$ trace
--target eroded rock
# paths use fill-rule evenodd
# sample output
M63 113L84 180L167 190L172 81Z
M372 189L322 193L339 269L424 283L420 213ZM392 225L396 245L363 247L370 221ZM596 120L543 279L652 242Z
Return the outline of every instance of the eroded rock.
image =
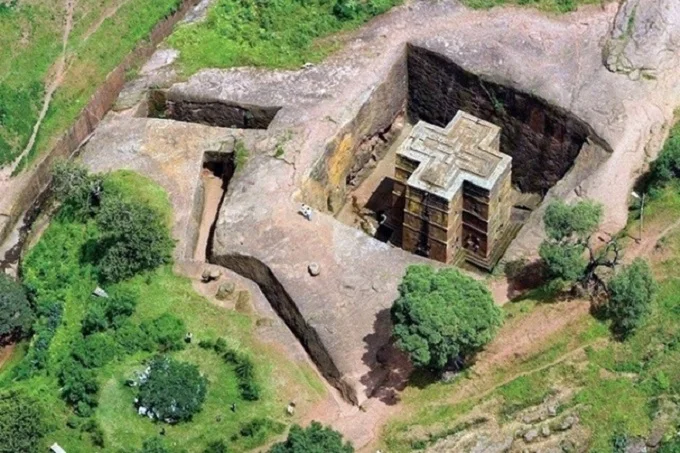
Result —
M680 41L680 3L676 0L625 0L620 6L614 21L603 51L604 62L608 69L613 72L628 74L633 81L641 77L652 78L658 77L660 72L677 68L679 63Z

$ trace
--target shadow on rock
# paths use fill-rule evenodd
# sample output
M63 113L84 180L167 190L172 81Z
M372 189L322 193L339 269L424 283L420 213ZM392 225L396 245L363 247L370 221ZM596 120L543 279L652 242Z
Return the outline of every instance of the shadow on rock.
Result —
M389 309L384 309L377 313L372 333L364 337L366 350L361 360L372 370L360 378L361 383L370 391L369 398L376 398L388 405L393 405L398 403L400 399L398 393L406 387L413 368L406 354L401 351L395 346L391 336L392 326Z

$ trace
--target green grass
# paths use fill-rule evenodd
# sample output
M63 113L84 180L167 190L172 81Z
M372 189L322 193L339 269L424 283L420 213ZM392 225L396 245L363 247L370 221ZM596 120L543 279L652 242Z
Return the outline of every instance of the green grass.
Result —
M209 443L220 439L226 441L232 451L249 451L281 435L291 420L285 412L287 401L295 400L301 408L325 395L324 385L309 365L290 362L279 351L254 339L255 322L251 316L215 306L195 292L189 279L175 274L169 265L117 284L139 293L139 304L130 319L135 324L152 320L167 312L182 320L194 339L185 349L171 353L175 358L196 364L209 380L206 402L192 422L165 427L168 445L188 451L201 451ZM80 324L91 300L90 293L97 283L91 266L80 262L83 245L98 234L92 227L57 216L37 244L29 253L22 267L25 280L35 290L39 300L63 300L63 318L49 346L49 358L46 369L25 380L13 381L13 373L26 355L25 347L19 347L17 353L0 372L0 389L19 388L36 397L43 405L50 428L44 447L56 441L70 452L89 452L99 450L92 443L90 435L67 425L68 420L78 419L60 397L57 375L61 361L69 355L74 341L80 337ZM162 426L136 414L133 402L136 392L124 385L125 379L144 367L143 362L154 354L146 352L127 354L119 351L113 361L96 370L100 389L97 408L93 417L104 430L106 452L140 447L144 440L157 434ZM171 211L167 194L150 180L130 172L117 172L106 177L105 190L143 201L170 221ZM262 390L259 401L246 401L241 398L234 369L213 351L199 348L198 341L225 338L229 347L247 354L254 363L256 379ZM255 418L268 420L266 428L253 438L240 435L241 427ZM232 402L236 404L236 413L230 410Z
M55 139L72 125L77 116L106 77L139 42L143 40L160 20L175 11L181 0L138 0L126 2L113 16L104 20L95 32L95 27L106 10L123 2L111 0L84 0L75 3L73 28L68 42L69 68L62 85L56 92L29 157L23 164L28 163L54 143ZM61 56L64 15L63 2L41 1L21 2L11 12L0 14L0 115L0 166L12 161L26 145L41 106L49 70Z
M580 6L590 4L600 4L601 0L463 0L463 3L470 8L481 9L486 9L499 6L513 5L536 8L543 11L561 13L565 13L574 11Z
M318 62L336 48L336 39L326 38L334 33L358 27L374 16L401 2L401 0L370 0L351 2L331 0L274 0L270 1L246 0L217 0L208 13L207 19L200 23L184 25L177 29L168 40L169 45L180 50L179 64L187 76L206 67L224 68L238 66L254 66L284 68L298 67L307 62ZM334 14L335 3L347 3L356 5L356 9L346 16Z

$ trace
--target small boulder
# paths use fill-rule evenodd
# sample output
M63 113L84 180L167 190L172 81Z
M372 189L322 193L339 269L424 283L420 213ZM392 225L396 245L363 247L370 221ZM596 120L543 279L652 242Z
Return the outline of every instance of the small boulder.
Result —
M105 298L109 298L109 296L107 292L103 289L101 287L97 286L94 290L92 294L97 297Z
M219 300L225 300L231 297L235 290L235 284L232 282L226 281L221 283L216 294L216 298Z
M541 434L543 437L547 437L550 436L551 432L549 427L548 425L544 425L541 429Z
M523 437L525 441L525 442L529 443L534 441L539 435L539 433L537 429L531 429L525 433Z
M560 430L563 431L570 429L577 421L576 417L570 415L570 416L565 417L565 419L564 419L559 427Z
M211 280L215 280L219 279L222 275L222 272L218 269L212 269L209 274L211 279Z
M207 283L212 281L217 280L221 277L222 273L219 269L204 269L202 273L201 278L204 283Z
M308 271L311 276L317 276L320 274L321 268L319 264L315 262L308 264Z

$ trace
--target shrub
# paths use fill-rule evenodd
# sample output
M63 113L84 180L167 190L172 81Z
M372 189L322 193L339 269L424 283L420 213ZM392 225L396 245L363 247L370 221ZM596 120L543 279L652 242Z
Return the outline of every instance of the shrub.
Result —
M353 453L354 449L349 442L343 443L341 434L329 427L325 427L314 420L307 428L303 428L298 425L292 426L285 442L275 444L269 451L269 453Z
M97 399L99 388L94 371L86 368L79 362L74 359L68 359L62 365L59 375L59 381L62 388L62 396L66 402L70 404L75 410L77 414L86 417L92 415L94 409L97 405Z
M114 339L126 354L130 354L142 350L150 352L153 351L156 345L153 339L140 326L127 321L117 329L114 335Z
M144 441L142 448L139 453L170 453L170 450L166 446L163 440L159 437L154 437Z
M73 346L71 355L86 368L92 369L102 367L114 358L116 350L115 343L112 337L104 333L97 333L77 340Z
M119 288L113 290L109 298L93 298L93 299L83 320L81 329L84 335L88 335L92 333L104 331L110 328L117 329L124 324L128 317L134 312L137 302L138 296L136 292L126 289Z
M102 189L102 177L99 175L91 175L85 167L71 161L64 160L56 163L52 173L52 190L55 197L62 204L59 215L66 218L72 218L83 219L91 216L99 205Z
M612 331L624 339L635 331L642 322L649 311L656 287L650 268L644 260L637 258L631 264L620 271L612 278L608 285L610 298L607 307L607 312L612 320Z
M400 296L395 302L392 308L393 332L397 340L397 346L409 354L414 365L438 371L443 369L453 362L463 360L475 353L491 340L502 321L501 310L495 306L490 293L483 284L464 275L454 268L448 268L437 271L430 266L424 265L416 265L409 267L403 280L399 287Z
M227 444L222 440L215 440L217 441L210 442L204 450L203 453L228 453L229 450Z
M650 186L654 189L660 188L674 180L680 178L680 123L673 128L673 129L657 159L651 164L651 168L649 180Z
M198 368L194 365L173 360L167 357L157 357L151 362L148 377L139 387L138 404L146 408L156 419L172 423L191 420L194 414L200 411L206 394L207 381L199 372Z
M35 334L31 346L28 353L24 359L15 369L14 373L17 379L26 379L33 375L37 371L45 368L47 364L49 346L58 326L60 325L63 311L61 303L53 303L44 307L44 312L40 318L36 323L34 328Z
M173 245L168 229L163 220L154 210L143 204L124 200L116 196L104 196L99 211L96 216L96 222L101 232L101 236L96 245L97 266L101 280L108 282L115 282L130 278L144 271L154 269L163 264L170 262Z
M184 340L186 329L182 320L168 313L165 313L151 322L145 322L141 326L148 336L150 340L157 344L160 351L164 352L183 349L185 345Z
M260 388L256 381L254 365L247 355L232 350L228 350L224 355L225 361L234 365L234 369L238 380L238 386L241 397L248 401L255 401L259 399L260 395Z
M42 439L47 429L44 419L44 412L40 402L23 393L15 392L0 393L0 453L30 452L39 451Z
M543 218L546 232L548 239L541 244L539 254L546 266L548 276L560 283L572 283L584 278L589 262L584 256L590 236L595 232L602 218L602 206L589 201L581 201L571 205L559 200L548 205Z
M25 337L30 333L35 317L30 303L22 286L17 282L0 270L0 344L9 341L13 341Z

